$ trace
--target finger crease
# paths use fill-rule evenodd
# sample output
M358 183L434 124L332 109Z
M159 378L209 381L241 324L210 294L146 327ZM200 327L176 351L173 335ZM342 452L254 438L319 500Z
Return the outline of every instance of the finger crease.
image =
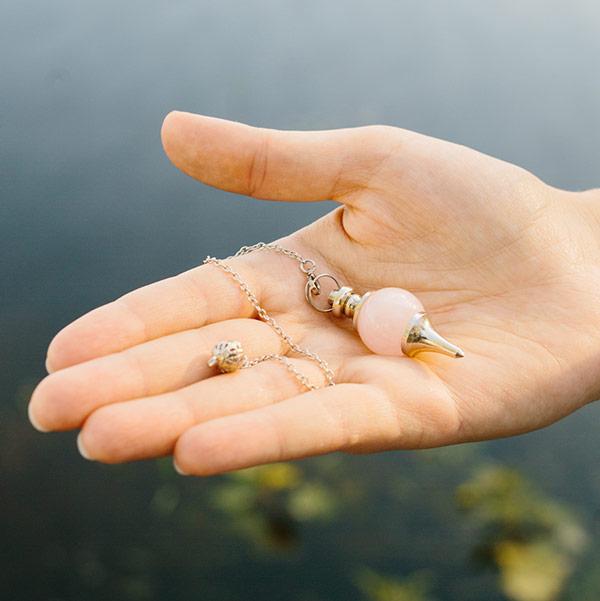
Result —
M270 136L266 130L258 130L262 132L261 140L253 154L248 172L248 186L249 195L253 197L257 196L264 185L267 176L269 147Z

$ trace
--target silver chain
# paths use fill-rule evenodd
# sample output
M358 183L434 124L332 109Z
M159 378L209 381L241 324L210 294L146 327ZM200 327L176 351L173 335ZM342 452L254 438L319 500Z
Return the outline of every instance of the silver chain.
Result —
M304 258L297 252L272 243L268 244L261 242L251 246L243 246L233 255L224 260L209 256L204 260L204 264L214 264L230 275L236 282L256 311L259 318L270 326L292 351L317 363L324 375L328 385L331 386L335 384L333 372L326 361L317 354L296 344L277 322L260 304L257 298L238 273L231 268L225 261L237 257L261 250L272 250L297 261L300 265L300 269L309 279L313 277L316 267L314 260ZM311 391L320 387L311 384L307 377L298 370L287 357L279 354L271 354L244 361L243 368L251 367L268 360L275 360L281 362L297 379L304 386Z
M310 275L314 274L316 267L316 263L311 259L306 259L297 252L293 250L285 248L275 243L268 243L260 242L250 246L242 246L231 258L242 256L260 250L270 250L286 256L298 262L301 270L305 274Z
M309 390L315 390L321 387L312 384L310 381L303 373L299 371L287 357L279 354L268 354L270 355L265 355L252 359L247 359L242 366L243 369L252 367L260 363L271 360L277 361L283 364L287 370L291 372L300 383ZM334 382L330 382L329 385L334 385Z

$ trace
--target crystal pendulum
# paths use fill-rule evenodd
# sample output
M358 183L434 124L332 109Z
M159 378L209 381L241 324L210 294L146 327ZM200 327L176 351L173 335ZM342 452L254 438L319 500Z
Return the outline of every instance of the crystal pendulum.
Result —
M314 260L305 258L293 249L284 248L277 243L267 244L260 242L254 245L241 247L234 257L238 257L255 251L268 249L286 256L298 262L301 271L306 277L304 292L305 300L316 310L323 313L331 313L338 317L345 316L352 319L360 337L365 345L375 354L397 356L405 355L411 357L423 351L432 351L456 358L465 357L461 349L444 338L434 330L421 303L415 295L401 288L389 287L359 295L350 286L344 286L330 273L317 273L317 266ZM323 294L322 280L334 282L335 287L328 295L327 306L320 305L315 301ZM220 356L217 352L212 362L222 368L219 364ZM239 276L226 266L226 271L233 274L240 284ZM214 258L208 257L205 262L216 262ZM261 313L255 305L258 312L265 321L269 322ZM248 296L252 303L254 297ZM308 354L314 358L314 354Z
M464 357L464 353L460 348L446 340L433 329L421 303L412 293L400 288L385 288L359 295L355 293L351 287L341 286L329 294L328 301L333 315L350 317L363 342L373 353L396 356L405 355L410 357L422 351L435 351L456 358Z

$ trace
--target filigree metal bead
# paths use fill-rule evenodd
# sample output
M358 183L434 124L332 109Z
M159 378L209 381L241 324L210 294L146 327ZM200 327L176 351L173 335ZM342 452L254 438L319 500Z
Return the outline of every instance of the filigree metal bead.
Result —
M216 366L221 372L226 373L234 372L243 366L245 359L245 355L240 341L231 340L229 341L222 341L218 343L213 347L211 356L208 362L209 367Z

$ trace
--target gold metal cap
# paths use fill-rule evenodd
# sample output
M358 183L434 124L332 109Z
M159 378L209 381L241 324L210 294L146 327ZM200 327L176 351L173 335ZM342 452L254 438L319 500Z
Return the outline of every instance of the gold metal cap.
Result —
M464 352L457 346L451 343L435 331L425 313L417 313L411 320L408 325L404 339L402 343L402 349L405 355L412 357L418 353L427 351L436 352L456 358L460 358L464 357Z

